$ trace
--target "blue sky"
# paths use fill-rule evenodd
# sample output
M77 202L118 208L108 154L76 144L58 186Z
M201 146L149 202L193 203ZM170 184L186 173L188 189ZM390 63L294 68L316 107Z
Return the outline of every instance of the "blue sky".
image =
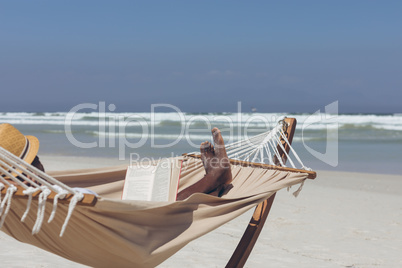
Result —
M103 102L116 104L116 111L149 111L152 103L170 103L187 112L212 112L235 111L240 100L245 112L254 107L263 112L313 112L338 99L340 112L383 113L402 112L402 33L402 1L170 1L0 1L0 88L2 95L0 102L0 112L15 111L67 111L77 104Z

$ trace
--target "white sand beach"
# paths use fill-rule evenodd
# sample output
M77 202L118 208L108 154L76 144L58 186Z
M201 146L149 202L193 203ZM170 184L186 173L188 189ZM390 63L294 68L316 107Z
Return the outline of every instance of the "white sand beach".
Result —
M253 251L245 267L394 267L402 267L400 252L402 245L402 175L365 174L361 173L318 171L317 179L307 181L298 197L294 198L291 192L297 189L292 189L288 193L285 188L278 193L269 217ZM159 267L224 267L238 242L251 216L252 210L214 231L192 242ZM71 267L80 267L81 265L28 245L19 242L0 231L0 257L3 267ZM76 158L57 156L42 156L41 159L47 170L55 170L96 167L121 164L118 160Z

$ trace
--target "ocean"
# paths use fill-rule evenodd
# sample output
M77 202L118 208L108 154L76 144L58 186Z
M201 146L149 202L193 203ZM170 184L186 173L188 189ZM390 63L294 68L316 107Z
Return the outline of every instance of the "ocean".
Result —
M202 141L211 140L210 128L217 127L221 129L226 144L258 134L272 128L285 116L296 118L298 123L293 143L294 148L306 166L316 170L331 170L391 174L402 174L402 114L312 114L258 113L183 113L179 112L161 113L119 113L109 112L99 113L95 112L89 113L77 112L73 114L64 112L40 113L13 113L0 113L0 123L11 123L26 135L36 136L40 141L40 155L78 156L128 159L132 157L143 158L157 158L178 155L199 150L199 145Z

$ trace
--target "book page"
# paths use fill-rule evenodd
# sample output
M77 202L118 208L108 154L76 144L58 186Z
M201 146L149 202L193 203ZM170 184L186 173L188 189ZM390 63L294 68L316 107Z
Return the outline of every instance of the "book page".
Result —
M183 159L179 158L170 158L159 161L157 165L152 165L142 166L138 165L134 166L128 166L122 196L122 200L133 200L156 201L176 201L178 191L178 187L181 173Z
M171 178L171 162L169 159L160 160L155 171L154 185L153 185L151 201L168 201L169 199L170 180Z
M123 191L122 198L124 200L151 200L152 190L154 182L154 178L155 174L156 166L152 165L144 166L139 166L129 166L127 170Z

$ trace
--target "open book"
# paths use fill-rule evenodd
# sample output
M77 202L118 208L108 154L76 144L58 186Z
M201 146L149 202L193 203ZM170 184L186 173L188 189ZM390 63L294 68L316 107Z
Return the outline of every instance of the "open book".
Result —
M122 196L122 200L134 200L157 201L176 201L182 164L182 160L175 158L164 159L155 164L150 163L148 164L141 164L128 166Z

